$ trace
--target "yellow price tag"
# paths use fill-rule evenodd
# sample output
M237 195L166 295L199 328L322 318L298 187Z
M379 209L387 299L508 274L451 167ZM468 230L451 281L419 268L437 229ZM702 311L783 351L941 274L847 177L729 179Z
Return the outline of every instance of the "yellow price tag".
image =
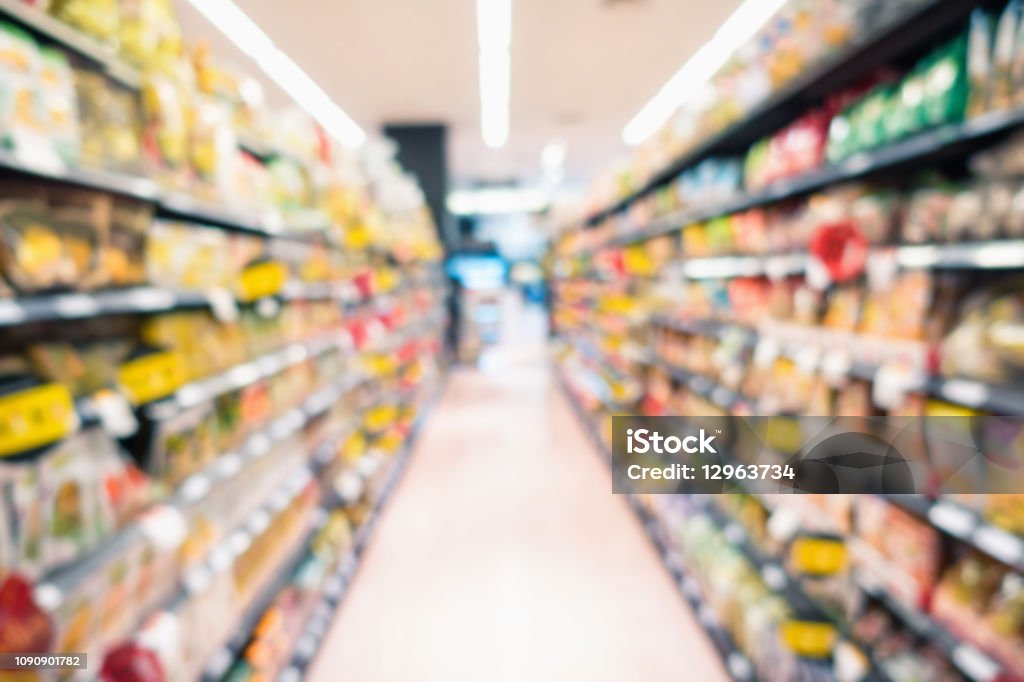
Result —
M397 410L395 406L391 405L380 405L369 410L364 417L364 425L366 429L372 432L379 432L386 428L396 421L397 415Z
M358 250L364 250L372 244L373 232L365 223L360 223L349 228L346 232L344 238L345 246L351 249Z
M639 276L652 276L656 274L657 270L656 265L644 246L633 246L624 250L623 259L623 263L626 273Z
M780 628L780 636L784 645L799 656L809 658L827 658L832 654L836 640L836 629L830 622L790 620L783 623Z
M354 432L346 439L341 449L341 453L344 460L348 462L354 462L360 458L366 450L367 444L365 436L360 432Z
M831 575L845 570L847 554L846 547L843 541L837 539L804 537L794 540L790 548L790 562L795 569L803 573L817 575Z
M387 292L393 290L397 286L399 278L396 270L392 268L381 268L376 273L375 277L378 290L382 292Z
M368 357L366 361L369 371L375 376L379 377L392 375L396 372L398 365L394 357L384 354L376 354Z
M138 405L162 398L172 393L182 386L186 380L186 373L184 363L180 355L172 351L149 354L129 361L121 365L118 374L118 382L122 391L134 405Z
M380 437L377 441L377 448L389 454L397 452L401 447L405 441L404 437L399 432L392 430Z
M0 397L0 457L9 456L59 441L74 432L79 425L71 394L63 384L51 383Z
M278 294L283 290L288 278L287 269L281 262L270 261L253 265L245 269L239 277L237 294L240 300L248 302L261 298Z

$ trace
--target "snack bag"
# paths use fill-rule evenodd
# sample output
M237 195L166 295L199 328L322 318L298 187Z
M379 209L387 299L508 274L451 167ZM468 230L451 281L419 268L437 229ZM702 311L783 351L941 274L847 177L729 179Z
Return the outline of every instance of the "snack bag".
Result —
M189 157L189 133L184 95L176 82L165 75L156 74L143 87L143 108L144 130L143 143L146 156L153 169L165 183L177 188L183 187L187 179L185 175Z
M36 199L0 201L0 263L8 282L21 293L31 293L63 286L73 281L74 266L65 249L65 243L50 216L45 203Z
M973 118L988 110L990 90L989 84L992 73L992 29L990 16L981 9L976 9L971 17L968 35L967 56L967 69L969 84L969 93L967 109L967 118Z
M44 119L37 79L41 68L41 60L39 48L31 36L21 29L0 21L0 128L5 145L16 148L20 137L38 138L45 130Z
M1004 10L996 27L993 56L992 82L990 95L989 108L995 111L1008 109L1012 105L1013 93L1013 75L1014 53L1020 20L1021 8L1019 0L1011 0Z
M120 53L129 61L143 67L151 66L159 62L163 51L167 49L168 44L175 44L180 41L181 30L174 9L167 0L121 0L121 16L119 38Z
M56 151L65 162L72 163L77 161L80 142L78 123L78 110L73 73L64 52L53 48L45 47L40 49L40 62L41 66L39 78L43 121L46 129L55 146Z
M56 17L62 21L104 42L113 43L117 37L120 19L119 0L52 0L49 10Z

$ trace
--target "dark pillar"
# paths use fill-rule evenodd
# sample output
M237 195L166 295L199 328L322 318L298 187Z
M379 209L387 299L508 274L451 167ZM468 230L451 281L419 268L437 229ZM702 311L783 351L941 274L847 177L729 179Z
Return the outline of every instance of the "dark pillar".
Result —
M384 133L398 144L397 160L406 171L415 175L438 228L440 237L448 252L458 241L456 227L446 209L446 198L448 191L447 126L443 124L389 124L384 126Z

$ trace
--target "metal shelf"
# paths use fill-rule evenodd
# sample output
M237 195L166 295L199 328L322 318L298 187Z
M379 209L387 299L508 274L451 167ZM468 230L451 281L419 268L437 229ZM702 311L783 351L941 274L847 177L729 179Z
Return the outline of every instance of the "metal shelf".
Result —
M779 181L760 191L739 196L717 205L695 210L678 212L654 220L648 227L625 232L608 241L609 246L622 246L669 234L687 225L804 195L833 185L915 165L930 164L945 158L964 156L977 151L979 143L994 139L1024 125L1024 109L1004 112L993 112L961 124L953 124L920 133L904 140L892 143L877 150L862 152L836 165L817 169L796 177Z
M917 636L933 645L969 679L975 682L995 682L1002 679L1014 679L1012 675L1005 675L1002 666L971 644L959 642L945 627L923 612L909 607L892 597L887 591L855 572L854 581L860 590L883 606Z
M1024 416L1024 389L1016 386L995 384L969 379L932 376L922 378L919 386L909 386L909 390L920 390L932 396L956 404L1004 416ZM743 326L709 320L678 321L656 316L652 324L679 331L708 336L718 336L727 328L743 328ZM711 396L714 389L713 381L662 362L663 367L679 381L705 397ZM854 352L848 374L871 382L882 367L875 359L857 358ZM754 346L764 336L754 329L746 328L748 346ZM798 354L800 350L780 349L781 354L792 356ZM800 344L801 349L814 348L813 344ZM723 406L723 401L715 400L716 404ZM828 347L823 345L819 350L824 351Z
M942 498L931 500L922 496L892 495L886 496L886 500L919 517L924 518L932 525L947 534L969 545L982 553L1003 563L1024 574L1024 538L989 524L974 511Z

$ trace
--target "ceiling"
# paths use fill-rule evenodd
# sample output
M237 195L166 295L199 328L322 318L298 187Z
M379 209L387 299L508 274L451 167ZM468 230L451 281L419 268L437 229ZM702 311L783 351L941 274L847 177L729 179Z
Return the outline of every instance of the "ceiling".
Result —
M628 152L620 138L622 127L737 6L740 0L513 0L511 133L508 144L498 151L487 148L480 138L475 0L235 0L367 133L387 123L442 122L450 125L451 180L455 186L511 180L529 183L539 180L541 148L554 137L567 141L567 180L582 181ZM220 53L241 62L245 58L183 0L178 1L182 21L189 38L206 38Z

